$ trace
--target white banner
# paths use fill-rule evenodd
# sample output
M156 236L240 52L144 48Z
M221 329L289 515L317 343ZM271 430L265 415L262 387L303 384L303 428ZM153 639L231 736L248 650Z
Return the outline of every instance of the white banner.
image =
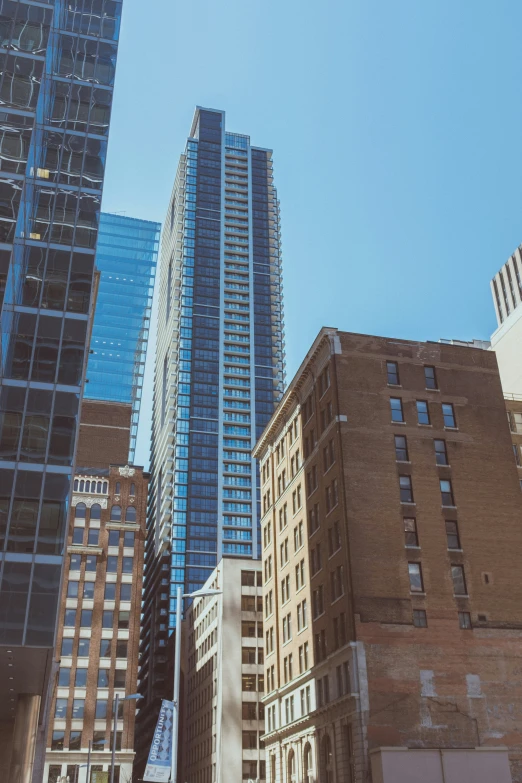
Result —
M153 783L166 783L170 780L172 753L172 737L173 717L174 703L163 699L157 723L143 780Z

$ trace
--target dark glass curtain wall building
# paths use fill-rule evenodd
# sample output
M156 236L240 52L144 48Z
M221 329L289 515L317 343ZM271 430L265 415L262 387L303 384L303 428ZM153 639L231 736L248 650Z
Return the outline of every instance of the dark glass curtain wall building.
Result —
M2 749L0 756L0 780L17 780L21 764L27 765L35 749L31 733L43 713L41 698L50 672L72 468L84 374L92 286L121 11L120 0L50 0L43 2L0 0L0 297L1 317L0 356L0 660L11 659L0 681L0 714ZM7 738L16 714L19 729L11 740Z
M170 693L165 677L167 639L174 629L175 596L178 585L187 593L202 585L223 555L260 558L259 517L259 482L251 451L283 394L284 358L279 203L273 182L272 151L251 146L249 136L227 132L224 112L197 108L185 151L181 156L164 229L161 250L151 465L152 472L145 578L141 687L146 700L140 704L138 739L149 737L157 716L157 699Z
M129 462L133 463L142 390L155 275L159 244L161 224L114 214L101 213L96 259L96 268L101 272L87 370L86 398L132 404L131 440Z

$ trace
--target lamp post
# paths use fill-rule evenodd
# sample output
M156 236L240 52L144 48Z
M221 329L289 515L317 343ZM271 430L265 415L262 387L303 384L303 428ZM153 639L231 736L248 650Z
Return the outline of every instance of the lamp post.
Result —
M142 698L141 694L136 694L126 695L120 698L119 694L117 692L113 704L113 738L112 744L111 767L110 783L114 783L115 767L116 742L117 736L117 725L119 706L120 701L135 700Z
M171 772L171 783L176 783L177 779L178 743L179 719L179 699L180 683L181 661L181 624L182 602L182 598L192 598L217 596L222 594L222 591L213 589L201 589L189 594L182 594L182 587L177 587L176 622L176 631L174 665L174 682L173 699L174 709L173 714Z

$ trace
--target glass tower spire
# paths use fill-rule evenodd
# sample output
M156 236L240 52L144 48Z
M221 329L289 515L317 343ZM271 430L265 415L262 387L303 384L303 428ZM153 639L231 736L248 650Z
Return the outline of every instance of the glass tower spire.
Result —
M251 146L249 136L227 132L224 112L197 108L190 134L180 160L163 233L159 275L159 300L151 461L152 472L145 573L144 618L142 637L142 689L149 705L164 691L165 645L175 626L175 590L180 585L185 593L202 586L223 555L260 558L259 520L260 516L259 479L251 451L282 396L285 378L279 203L273 182L272 151ZM139 715L143 727L158 714L142 702Z

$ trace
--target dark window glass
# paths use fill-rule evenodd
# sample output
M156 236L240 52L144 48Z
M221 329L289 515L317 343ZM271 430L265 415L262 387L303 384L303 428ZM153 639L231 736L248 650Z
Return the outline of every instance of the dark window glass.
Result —
M84 570L91 572L95 572L96 570L97 563L97 559L95 555L88 555L86 558L86 569Z
M81 739L82 735L81 731L75 730L71 730L69 738L69 750L81 750Z
M441 478L440 483L441 497L443 506L455 506L453 495L451 481L449 480L442 480Z
M470 613L466 612L459 612L459 625L461 629L468 629L466 630L472 629L471 617Z
M124 546L127 547L134 547L135 540L135 536L134 532L130 531L125 531L124 536Z
M72 543L77 545L81 545L83 544L84 536L84 528L82 527L74 527L73 532Z
M395 435L395 441L396 461L409 461L407 445L407 440L405 436L399 436Z
M120 593L120 601L131 601L132 597L132 585L127 583L121 584Z
M418 547L418 538L417 531L416 522L415 518L404 518L405 544L409 547Z
M431 366L425 366L424 368L426 389L438 389L435 367Z
M445 523L448 549L460 549L460 541L458 531L458 525L456 521L450 521L446 520Z
M121 507L118 505L113 505L111 509L110 519L113 521L121 521Z
M105 731L93 731L93 739L92 750L105 750Z
M62 687L69 687L70 683L71 668L65 668L61 667L59 671L58 681L58 685Z
M451 573L453 582L454 592L455 595L466 595L467 593L464 569L463 565L451 565Z
M99 669L98 674L98 687L109 687L109 669Z
M107 600L115 600L116 596L116 584L114 583L107 583L105 584L105 588L104 599Z
M393 385L399 385L400 381L399 380L398 364L395 362L386 362L387 372L387 380L388 384Z
M72 571L80 570L81 564L81 555L77 554L74 554L70 556L70 563L69 570Z
M107 559L107 573L115 573L117 572L118 562L118 557L116 556L108 556Z
M81 615L81 624L80 622L81 627L91 627L92 623L92 610L82 610Z
M425 610L413 610L413 622L414 626L419 627L423 627L421 628L427 627L427 616Z
M132 506L128 506L126 510L125 517L125 521L128 522L136 522L136 508Z
M125 688L126 678L126 669L116 669L114 673L114 688Z
M65 718L67 710L67 698L57 698L55 708L55 718Z
M78 503L75 508L75 518L84 519L86 518L86 505L83 503Z
M52 734L51 746L51 750L64 750L64 742L65 732L62 730L55 730ZM61 772L61 766L56 768ZM50 768L50 774L52 769Z
M116 657L119 658L123 658L123 659L127 658L127 654L128 644L126 640L116 640Z
M444 422L444 426L451 428L456 428L456 421L454 413L453 404L442 404L442 410Z
M123 629L128 629L129 627L130 611L120 611L118 618L118 628Z
M119 543L120 531L116 530L109 530L109 546L119 546Z
M107 711L108 701L105 699L96 699L95 716L96 719L105 719L107 716Z
M444 440L434 440L434 445L436 460L436 464L441 465L448 465L448 460L447 453L446 444Z
M64 627L74 627L76 620L76 609L66 609L64 619Z
M86 687L87 681L87 668L77 668L76 670L75 683L75 687Z
M100 657L111 657L112 640L108 639L100 639Z
M61 652L61 656L67 656L72 655L73 645L73 638L63 638L62 641ZM75 610L73 610L74 614L75 616Z
M85 657L89 657L90 647L90 638L84 638L80 637L78 645L78 656Z
M133 558L131 557L123 557L123 567L122 569L123 573L132 573L133 571Z
M72 598L77 598L78 596L79 582L77 581L69 581L67 588L67 597Z
M94 599L94 593L95 583L93 582L85 582L84 585L83 598L86 599L90 600Z
M390 398L391 418L392 422L404 422L404 417L403 413L402 400L399 398Z
M101 507L99 504L95 504L91 507L90 514L90 519L93 520L100 520L101 518Z
M408 563L408 567L410 583L410 588L411 592L423 592L423 585L421 565L420 563L412 563Z
M102 627L105 628L112 628L114 623L113 618L113 611L109 610L105 610L103 611L102 620Z
M419 424L430 424L428 404L426 401L421 401L417 400L416 402L418 421Z
M99 541L99 529L89 529L88 534L88 544L91 545L97 546Z
M400 498L401 502L406 503L413 503L413 494L411 476L399 476L400 492Z

